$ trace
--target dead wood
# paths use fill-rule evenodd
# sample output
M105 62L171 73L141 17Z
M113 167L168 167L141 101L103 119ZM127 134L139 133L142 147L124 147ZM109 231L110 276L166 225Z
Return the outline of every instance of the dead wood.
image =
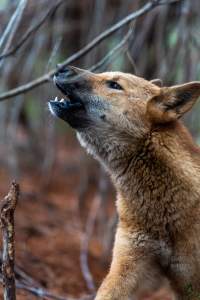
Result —
M2 271L4 291L4 300L16 300L15 281L15 276L14 269L15 257L14 238L15 234L14 225L14 215L19 196L19 186L17 183L13 182L11 186L10 190L7 196L2 200L1 205L0 214L0 218L2 233Z

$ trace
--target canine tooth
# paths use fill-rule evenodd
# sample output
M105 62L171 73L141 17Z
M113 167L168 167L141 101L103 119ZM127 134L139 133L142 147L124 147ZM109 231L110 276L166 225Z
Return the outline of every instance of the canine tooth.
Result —
M64 102L65 101L63 97L60 101L60 102Z
M58 97L56 96L54 101L58 101Z

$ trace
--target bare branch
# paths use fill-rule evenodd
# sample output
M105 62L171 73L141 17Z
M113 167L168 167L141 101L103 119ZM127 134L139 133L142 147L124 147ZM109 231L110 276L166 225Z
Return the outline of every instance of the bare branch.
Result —
M137 18L145 14L150 11L157 6L165 4L169 4L177 2L182 0L175 0L168 2L166 1L164 2L160 0L152 0L145 4L143 7L136 11L132 13L103 32L84 47L75 53L58 66L59 70L60 69L72 63L85 55L89 52L101 42L124 26L130 23ZM7 92L1 94L0 97L0 101L16 96L20 94L28 92L28 91L33 89L36 87L48 82L53 75L54 75L57 70L58 69L54 69L49 72L38 78L26 84L20 86Z
M19 185L13 182L10 190L7 196L3 199L1 203L0 218L2 231L3 243L2 266L2 271L4 290L4 300L16 300L15 286L15 282L14 263L15 259L14 238L14 214L18 199L19 195Z
M39 287L29 286L25 284L18 282L17 281L16 286L19 290L20 289L27 291L36 296L41 297L44 299L61 300L73 300L68 298L67 298L56 295L55 295L44 289Z
M124 52L126 51L128 47L128 43L134 29L130 28L126 35L124 37L119 44L112 49L98 62L89 69L90 71L94 71L101 68L111 62L116 56L118 54L124 51Z
M91 210L90 210L86 226L86 230L83 236L81 243L80 262L82 273L87 285L88 289L93 292L96 290L92 274L91 274L88 263L88 258L89 242L91 238L94 228L95 222L100 205L101 199L99 195L97 195L94 200L92 204Z
M181 2L183 0L161 0L160 3L160 5L172 4L177 2ZM154 1L156 2L157 0Z
M21 18L21 16L26 5L26 3L27 1L22 0L18 5L11 18L2 36L0 40L0 47L1 49L5 41L13 31L13 28L17 19L20 18Z
M94 296L95 295L86 295L85 297L77 298L68 297L64 297L57 295L56 295L45 289L41 287L37 287L30 285L25 284L18 281L16 283L16 288L19 289L23 290L37 297L39 297L45 300L51 300L49 299L56 300L93 300ZM0 282L2 282L2 280L0 277Z
M27 0L21 0L16 10L15 17L15 19L13 23L12 24L9 36L5 46L3 50L3 54L6 53L10 46L17 30L21 21L24 10L27 4ZM1 68L3 64L3 60L1 60L0 62L0 66Z
M136 64L133 59L128 49L127 48L126 54L129 61L133 69L135 75L136 74L137 76L138 72Z
M167 4L167 2L164 3L163 1L159 0L152 0L145 4L143 7L136 11L130 14L126 17L100 34L100 35L95 38L88 44L80 50L64 61L63 63L59 64L59 69L61 69L71 63L85 55L89 52L101 42L105 39L110 36L124 26L131 23L134 20L150 11L157 6L165 4ZM55 72L56 70L52 70L49 74L51 77ZM173 4L176 1L182 1L180 0L173 0Z
M15 54L23 45L31 36L33 34L43 25L47 18L51 16L59 7L63 2L65 0L60 0L51 7L46 13L38 22L28 29L19 41L12 49L7 52L0 55L0 60L4 58L6 58Z

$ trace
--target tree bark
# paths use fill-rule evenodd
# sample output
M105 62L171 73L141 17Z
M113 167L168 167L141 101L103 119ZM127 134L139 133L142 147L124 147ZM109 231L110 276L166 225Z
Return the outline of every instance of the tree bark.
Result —
M4 300L16 300L15 281L14 265L15 261L14 234L15 236L14 223L14 214L16 206L18 201L19 195L19 186L17 183L13 182L11 186L10 190L7 196L1 201L0 218L2 233L2 272L4 291Z

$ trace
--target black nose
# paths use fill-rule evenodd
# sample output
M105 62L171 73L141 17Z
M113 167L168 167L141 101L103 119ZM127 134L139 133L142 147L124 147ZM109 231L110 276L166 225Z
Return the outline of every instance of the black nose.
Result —
M68 78L73 76L76 75L75 71L71 68L68 66L69 67L65 67L58 70L55 74L56 77L64 77L62 76L68 77Z

